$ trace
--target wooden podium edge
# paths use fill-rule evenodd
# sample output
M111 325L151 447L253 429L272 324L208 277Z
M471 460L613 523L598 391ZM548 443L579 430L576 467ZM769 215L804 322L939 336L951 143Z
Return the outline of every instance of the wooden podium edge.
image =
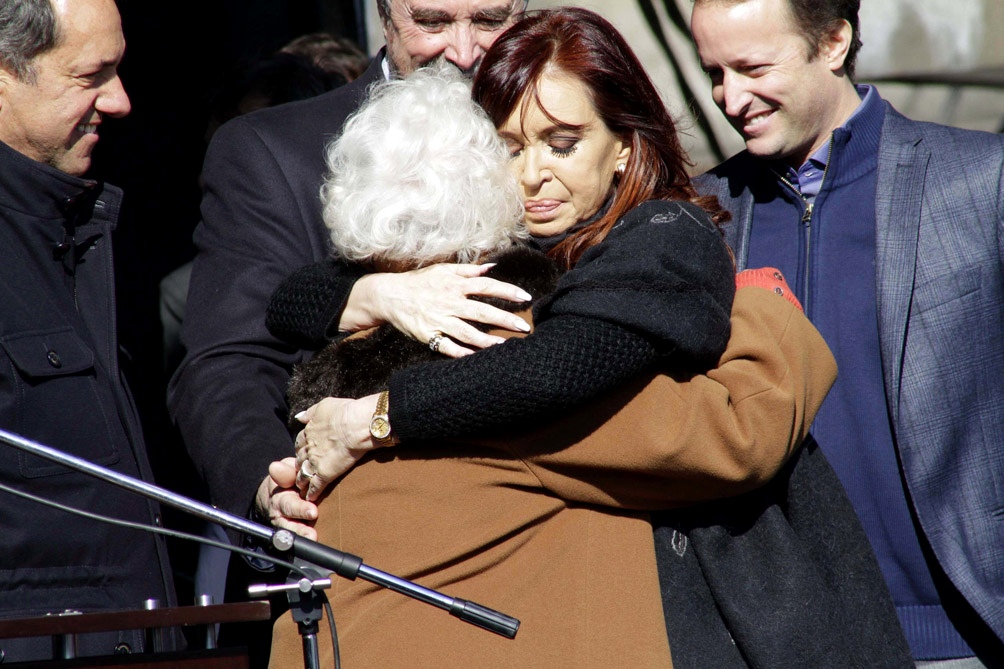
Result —
M77 634L137 629L148 629L265 620L270 619L270 605L268 601L250 601L201 606L174 607L148 610L129 610L89 613L67 613L17 619L0 619L0 639Z
M241 669L248 669L249 663L247 648L236 647L212 650L184 651L165 653L115 655L58 660L33 661L27 662L4 664L12 669Z

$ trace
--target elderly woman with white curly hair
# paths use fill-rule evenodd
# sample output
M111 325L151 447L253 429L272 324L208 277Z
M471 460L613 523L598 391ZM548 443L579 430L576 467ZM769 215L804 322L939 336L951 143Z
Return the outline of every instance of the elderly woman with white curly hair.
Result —
M330 172L321 189L323 214L337 258L382 272L401 272L441 262L469 263L492 259L491 275L527 285L539 296L552 290L559 270L554 263L524 245L529 236L522 220L523 209L516 184L507 170L508 152L484 113L470 97L470 83L446 66L420 69L409 78L386 81L374 89L364 107L348 121L341 136L329 145L326 156ZM329 396L360 397L383 389L394 369L438 358L436 353L387 324L329 346L309 363L295 368L288 395L293 415ZM513 303L497 300L496 306L509 309ZM411 111L402 117L400 109Z

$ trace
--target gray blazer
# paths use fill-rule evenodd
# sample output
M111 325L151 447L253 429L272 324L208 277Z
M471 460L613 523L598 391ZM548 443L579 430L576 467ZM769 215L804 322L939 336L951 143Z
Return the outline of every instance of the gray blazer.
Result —
M886 397L900 463L912 503L925 536L947 576L998 637L1004 640L1004 137L908 120L887 104L879 150L876 202L876 269L879 330ZM746 179L763 170L745 151L695 180L701 191L716 194L734 217L725 230L741 271L746 265L754 201Z

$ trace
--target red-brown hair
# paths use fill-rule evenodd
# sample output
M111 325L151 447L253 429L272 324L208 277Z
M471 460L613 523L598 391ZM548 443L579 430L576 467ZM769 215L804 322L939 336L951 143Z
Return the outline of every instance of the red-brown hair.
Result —
M581 80L591 93L593 106L610 131L630 142L631 154L607 212L598 220L567 238L552 251L551 255L568 267L572 266L586 249L602 241L619 218L644 201L655 199L674 199L692 202L704 208L717 224L729 220L729 214L720 207L716 198L699 196L691 184L687 168L691 164L679 140L675 124L643 67L624 39L609 22L593 12L582 8L566 7L529 12L499 37L485 56L473 83L473 97L499 128L528 96L539 103L537 86L544 71L551 68Z

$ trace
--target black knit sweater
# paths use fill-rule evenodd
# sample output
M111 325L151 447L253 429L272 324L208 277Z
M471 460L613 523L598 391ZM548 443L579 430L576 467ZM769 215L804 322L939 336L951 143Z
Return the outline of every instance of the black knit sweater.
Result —
M655 364L681 372L698 372L714 366L730 338L729 320L735 288L732 260L717 228L699 207L678 201L654 201L641 204L620 220L604 241L587 251L573 268L562 276L555 291L534 306L535 332L526 337L513 339L470 356L414 365L396 372L390 377L391 419L397 436L406 441L491 435L517 424L521 429L588 400ZM266 323L276 337L313 349L331 339L353 283L362 273L359 268L333 261L304 268L285 281L271 298Z

